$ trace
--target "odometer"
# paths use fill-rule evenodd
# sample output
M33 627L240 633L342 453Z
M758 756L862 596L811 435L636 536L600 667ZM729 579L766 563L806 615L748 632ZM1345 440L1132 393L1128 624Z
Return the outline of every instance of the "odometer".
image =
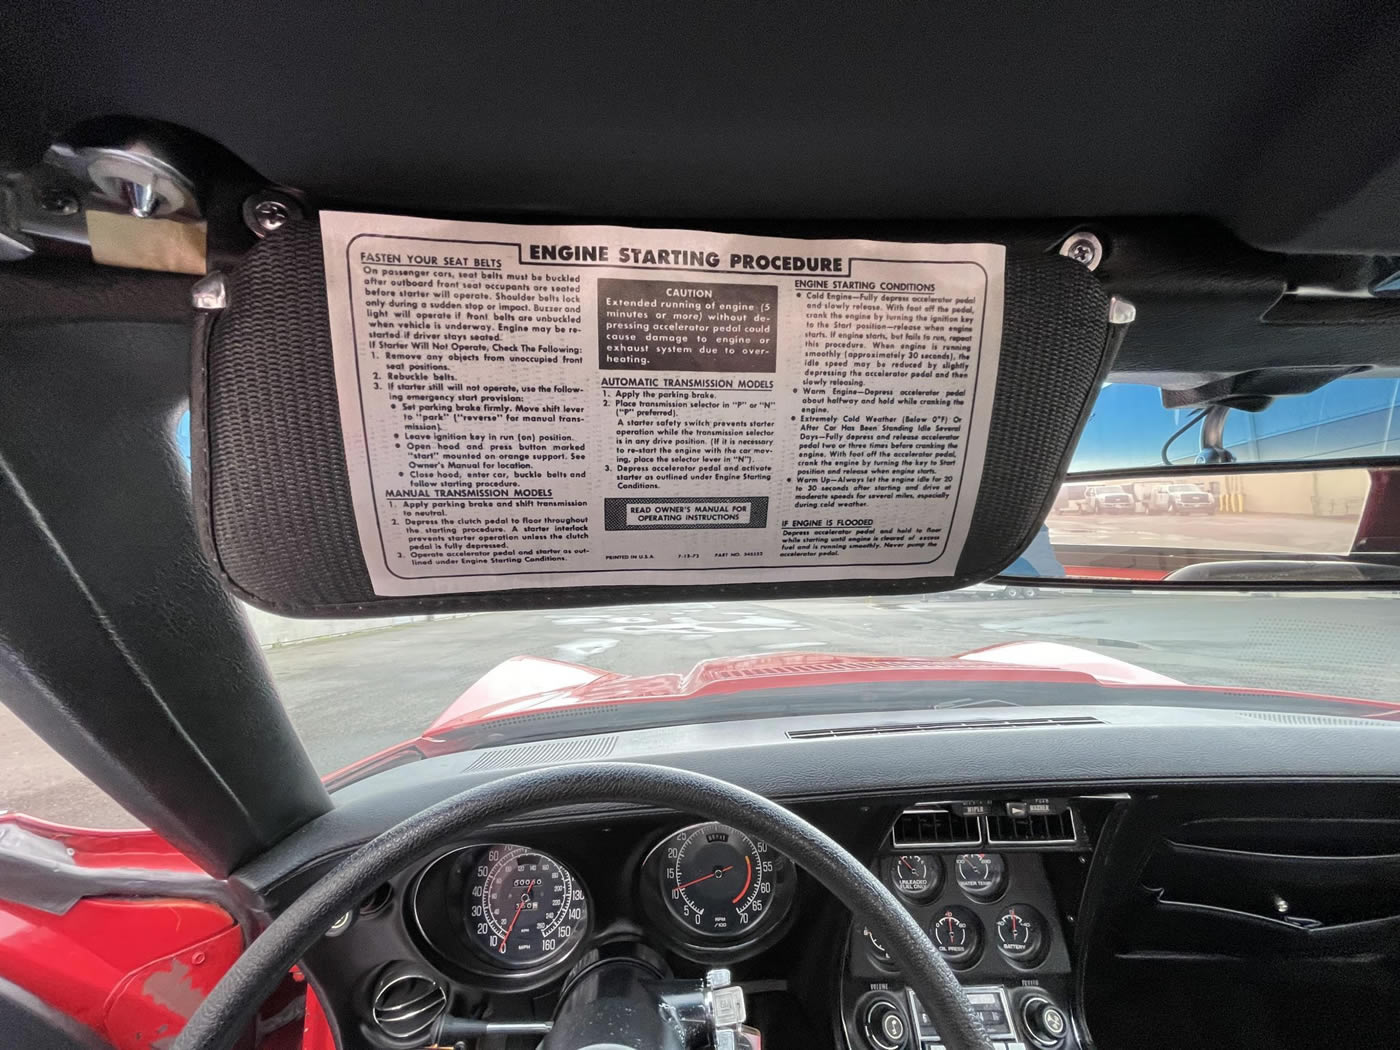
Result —
M569 951L585 932L588 919L588 906L584 890L568 869L550 856L522 846L494 845L479 851L468 874L467 932L470 943L498 965L512 969L526 969L541 966Z
M787 859L767 845L728 825L713 822L686 827L662 843L659 870L661 890L668 913L688 930L703 937L733 939L746 937L763 925L775 921L778 884L786 878Z

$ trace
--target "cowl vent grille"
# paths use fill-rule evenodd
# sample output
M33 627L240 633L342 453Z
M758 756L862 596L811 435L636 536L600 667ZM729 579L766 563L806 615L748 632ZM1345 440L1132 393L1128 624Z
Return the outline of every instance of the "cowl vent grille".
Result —
M397 970L385 975L375 992L372 1009L373 1021L380 1031L393 1040L404 1041L427 1035L447 1007L447 996L444 988L432 979L419 973Z

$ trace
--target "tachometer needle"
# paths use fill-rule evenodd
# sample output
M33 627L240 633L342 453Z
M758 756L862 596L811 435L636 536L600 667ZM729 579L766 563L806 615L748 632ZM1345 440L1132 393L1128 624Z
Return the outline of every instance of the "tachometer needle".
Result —
M733 865L730 865L674 887L677 892L688 887L715 877L732 869Z
M752 883L752 862L750 857L745 856L746 870L746 880L743 886L738 893L732 899L731 903L737 904L744 896Z
M524 907L529 899L529 895L532 890L536 880L532 879L522 894L512 919L502 938L499 950L499 954L505 954L509 937Z

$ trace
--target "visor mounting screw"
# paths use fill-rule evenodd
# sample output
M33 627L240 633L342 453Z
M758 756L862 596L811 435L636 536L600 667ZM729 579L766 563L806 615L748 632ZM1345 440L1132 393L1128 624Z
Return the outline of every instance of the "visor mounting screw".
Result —
M243 204L242 212L245 223L251 231L259 237L264 237L290 222L303 218L303 211L299 202L290 195L275 191L265 191L250 196Z
M67 216L76 214L80 209L80 202L75 195L65 190L57 189L48 189L39 194L38 203L45 212L57 215Z
M1277 913L1281 915L1286 915L1290 909L1290 905L1288 901L1275 894L1273 902L1274 907Z
M1091 271L1097 269L1104 257L1104 249L1101 240L1094 234L1087 231L1079 231L1070 235L1059 247L1059 253L1083 265Z
M161 203L153 182L145 182L126 180L121 183L122 194L131 215L137 218L148 218L155 214Z

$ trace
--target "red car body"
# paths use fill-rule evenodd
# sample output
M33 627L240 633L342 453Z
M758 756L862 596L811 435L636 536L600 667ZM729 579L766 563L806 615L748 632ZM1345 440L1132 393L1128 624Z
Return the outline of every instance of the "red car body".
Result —
M0 852L34 857L58 849L72 870L91 875L93 892L64 909L46 910L0 899L0 975L102 1036L116 1050L156 1050L168 1043L241 951L247 931L218 903L179 896L132 896L124 888L135 875L204 878L193 863L150 831L95 831L59 826L16 814L0 815ZM463 692L422 734L325 777L328 787L342 786L407 759L463 750L462 730L521 713L593 705L669 703L750 691L883 682L939 681L1097 684L1104 687L1211 693L1214 687L1193 686L1123 661L1059 643L1017 642L935 659L795 652L707 660L682 674L631 676L527 655L504 661ZM334 1043L318 1004L308 991L298 1022L272 1027L261 1043L262 1050L330 1050ZM1358 717L1400 718L1400 704L1343 697L1234 688L1231 695L1284 696L1336 703L1340 711ZM302 994L295 973L281 995L284 1007Z

